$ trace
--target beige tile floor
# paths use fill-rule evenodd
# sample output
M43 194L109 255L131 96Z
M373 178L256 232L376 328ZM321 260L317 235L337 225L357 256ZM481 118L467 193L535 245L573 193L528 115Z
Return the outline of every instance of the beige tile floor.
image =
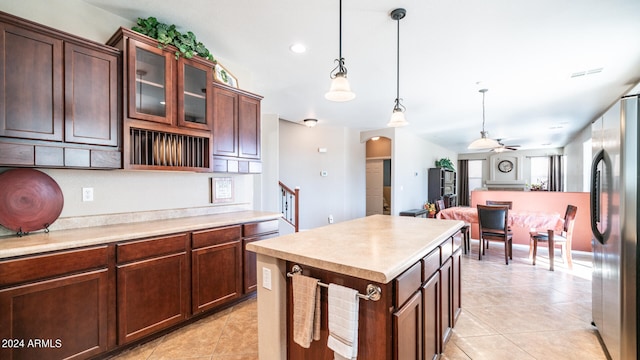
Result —
M472 242L472 253L462 257L462 281L463 309L452 335L441 358L453 360L482 359L500 360L529 359L561 360L570 359L607 359L591 326L591 258L589 253L574 253L574 270L568 270L556 253L556 271L549 272L546 249L540 249L537 266L532 266L528 257L528 247L514 245L514 259L508 267L504 263L503 245L494 242L481 262L477 260L477 242ZM148 359L257 360L257 320L256 299L250 299L222 312L201 320L179 330L115 356L112 360Z

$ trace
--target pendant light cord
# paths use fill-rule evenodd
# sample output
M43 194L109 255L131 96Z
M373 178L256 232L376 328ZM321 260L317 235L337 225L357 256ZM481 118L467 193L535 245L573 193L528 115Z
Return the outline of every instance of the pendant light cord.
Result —
M397 22L397 94L398 104L400 100L399 97L399 78L400 70L399 72L400 66L399 68L400 53L399 55L400 47L399 43L400 39L400 34L399 36L400 28L400 19L398 19Z
M342 0L339 0L339 55L340 67L342 70L342 64L343 60L342 55Z
M339 58L334 61L338 63L335 68L331 70L330 74L330 78L335 78L337 74L342 74L340 75L346 76L347 70L344 64L344 59L342 56L342 0L339 0Z

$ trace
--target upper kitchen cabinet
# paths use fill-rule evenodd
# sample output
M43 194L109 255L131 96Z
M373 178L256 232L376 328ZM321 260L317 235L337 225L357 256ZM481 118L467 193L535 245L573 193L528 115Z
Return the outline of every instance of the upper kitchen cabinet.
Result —
M124 167L134 169L158 169L200 171L210 171L213 113L212 87L214 63L198 56L188 59L182 57L176 58L176 48L172 46L159 48L157 40L128 29L120 28L107 43L123 50L123 101L126 111L123 124L124 144Z
M0 166L26 166L92 168L121 168L121 154L119 134L119 121L118 72L120 52L115 48L95 43L22 19L0 12L0 33L2 37L0 44L0 151Z
M219 84L214 84L213 92L214 104L213 145L214 171L219 172L254 173L260 173L262 169L260 159L260 102L263 97Z

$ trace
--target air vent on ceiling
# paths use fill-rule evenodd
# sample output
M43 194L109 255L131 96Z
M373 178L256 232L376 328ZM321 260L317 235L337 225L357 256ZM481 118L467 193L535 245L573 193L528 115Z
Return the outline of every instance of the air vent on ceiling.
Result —
M575 72L571 74L571 78L575 78L580 77L587 75L590 75L599 73L603 71L603 69L601 66L600 68L596 68L588 70Z

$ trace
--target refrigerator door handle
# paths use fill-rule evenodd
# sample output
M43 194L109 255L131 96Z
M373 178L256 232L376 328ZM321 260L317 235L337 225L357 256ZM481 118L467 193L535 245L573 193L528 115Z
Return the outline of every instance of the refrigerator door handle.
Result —
M600 193L602 189L601 176L600 170L597 169L601 162L605 162L605 167L603 171L607 172L605 155L604 150L600 150L593 159L591 166L591 217L591 231L598 242L604 245L605 235L598 229L598 225L600 222L600 212L601 206L600 202L601 198Z

